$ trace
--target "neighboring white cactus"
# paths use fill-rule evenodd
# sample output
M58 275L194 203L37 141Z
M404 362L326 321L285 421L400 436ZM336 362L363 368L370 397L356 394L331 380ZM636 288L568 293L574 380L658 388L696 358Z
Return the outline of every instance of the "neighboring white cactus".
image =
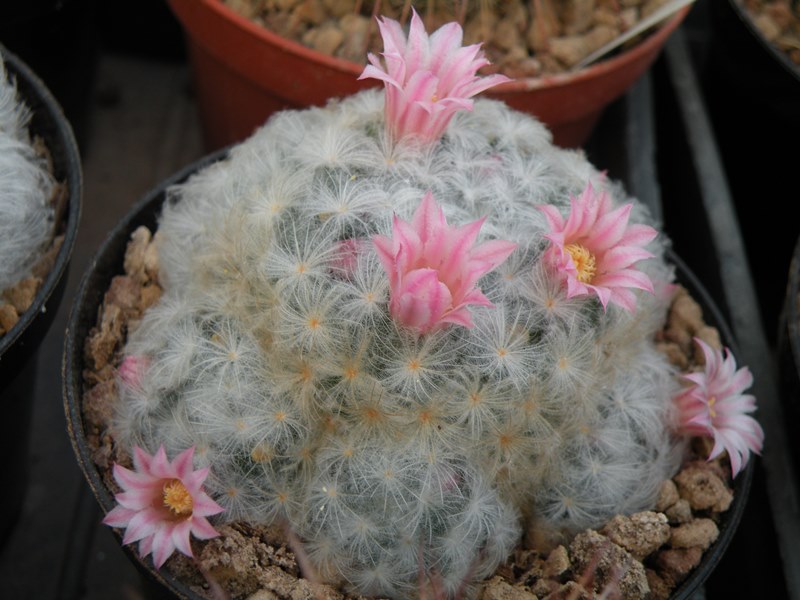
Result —
M652 507L660 483L677 471L680 443L671 437L671 399L679 388L674 372L652 341L665 320L673 269L664 261L664 239L647 245L655 257L637 266L655 283L655 294L637 292L634 312L602 303L593 295L569 297L546 261L548 220L537 206L550 205L565 215L589 182L616 207L632 201L631 223L647 223L647 211L593 168L580 152L557 149L539 122L491 100L476 100L473 113L456 113L443 138L432 145L385 138L382 94L371 90L326 107L278 114L225 159L170 190L159 225L160 278L166 293L129 336L124 353L139 366L121 385L115 435L125 448L140 446L154 453L163 443L170 457L194 445L196 467L210 466L207 492L226 510L221 519L267 523L286 522L301 535L318 570L330 579L344 578L357 593L403 597L413 594L420 572L437 573L447 593L454 596L465 580L490 574L516 544L523 518L549 530L571 532L600 524L613 515ZM470 308L473 327L447 326L421 335L397 323L388 310L391 285L371 240L392 237L393 217L408 221L429 190L455 227L484 218L480 239L513 241L517 248L500 267L480 278L479 287L493 305Z
M33 148L28 130L30 112L18 95L14 82L8 79L4 63L0 57L0 291L12 286L30 274L30 270L43 253L52 234L53 222L53 209L50 202L54 181L48 169L46 160Z

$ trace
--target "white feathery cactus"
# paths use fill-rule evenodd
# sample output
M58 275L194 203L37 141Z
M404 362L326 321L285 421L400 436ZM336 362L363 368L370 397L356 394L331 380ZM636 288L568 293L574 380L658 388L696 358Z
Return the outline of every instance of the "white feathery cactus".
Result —
M30 112L18 95L15 83L7 75L5 65L0 57L0 291L9 288L30 274L31 269L43 252L52 233L53 221L53 208L49 203L54 181L48 170L46 160L35 151L28 130Z
M220 518L264 523L287 522L303 538L318 570L331 580L343 579L360 594L412 596L421 570L439 577L444 590L453 596L466 580L490 574L516 544L524 517L554 531L573 531L599 524L615 514L652 507L659 483L673 474L679 462L678 442L670 436L670 400L678 387L672 368L654 347L653 337L664 322L669 298L662 288L673 277L659 239L647 245L655 257L638 265L656 284L655 294L637 293L636 311L603 305L592 295L570 297L545 262L547 220L537 206L550 204L564 214L588 184L608 195L614 207L633 201L631 223L647 223L647 211L594 169L579 152L555 148L541 124L494 101L476 100L473 112L456 114L440 142L423 146L412 139L391 143L384 137L382 96L372 90L323 108L281 113L224 159L171 190L159 226L160 277L166 293L129 336L125 355L146 358L136 384L122 383L115 436L126 448L166 449L169 456L194 445L196 466L210 466L207 491L226 511ZM470 308L474 327L449 326L420 335L395 322L388 309L391 287L371 240L376 235L391 237L394 217L408 221L429 189L454 227L484 218L480 240L504 239L518 244L506 262L480 279L480 288L493 305Z

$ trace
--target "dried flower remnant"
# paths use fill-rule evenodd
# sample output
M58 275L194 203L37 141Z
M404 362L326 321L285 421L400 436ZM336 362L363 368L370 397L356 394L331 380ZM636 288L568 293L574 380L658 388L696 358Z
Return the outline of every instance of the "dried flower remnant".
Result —
M473 103L469 98L493 86L509 81L507 77L497 74L479 78L476 71L489 63L477 44L462 47L463 31L458 23L452 22L445 24L428 37L420 16L414 11L407 40L400 24L392 19L380 18L378 22L384 45L384 67L378 57L371 53L367 56L371 64L366 66L359 79L376 78L385 83L385 117L387 130L395 140L411 135L417 136L424 141L435 141L441 137L455 112L461 110L472 110Z
M748 414L756 410L756 401L753 395L743 393L753 382L752 374L747 367L737 368L735 359L727 348L724 353L714 349L698 338L694 338L706 358L704 371L683 376L691 385L674 399L679 413L679 432L690 435L709 436L715 441L708 460L718 457L723 451L727 451L731 463L732 475L736 476L747 463L751 452L760 454L763 445L764 433L758 422Z
M515 243L499 240L488 241L474 246L484 219L459 227L448 226L443 211L435 202L432 193L427 192L409 224L394 216L392 239L376 235L373 240L381 261L390 278L390 313L395 320L403 325L425 333L438 329L449 322L472 328L472 320L468 309L468 305L493 306L476 285L479 278L502 263L516 247Z
M596 294L604 308L613 303L632 313L636 309L636 298L631 288L654 292L652 282L646 274L634 268L636 262L654 256L643 247L657 236L656 229L646 225L628 224L632 204L626 204L613 210L610 195L604 191L596 193L590 182L580 196L570 198L571 209L566 221L554 205L539 206L548 223L550 230L544 237L553 243L546 252L546 258L567 281L567 298L584 295Z
M218 533L206 518L224 510L203 491L203 483L208 475L209 469L193 470L192 463L194 447L188 449L169 461L162 445L153 456L138 447L134 447L134 471L116 464L113 470L114 478L124 491L114 495L118 505L103 518L104 524L125 529L123 544L139 542L139 552L142 557L152 553L155 567L160 568L176 549L189 557L193 557L190 541L190 534L202 540L216 537Z

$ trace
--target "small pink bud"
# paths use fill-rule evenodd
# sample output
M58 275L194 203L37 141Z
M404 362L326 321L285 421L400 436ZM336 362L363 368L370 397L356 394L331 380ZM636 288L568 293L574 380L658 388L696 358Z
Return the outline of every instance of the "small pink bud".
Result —
M140 389L144 374L149 366L150 361L149 357L140 355L127 355L123 360L119 366L118 371L118 375L124 384L133 389Z

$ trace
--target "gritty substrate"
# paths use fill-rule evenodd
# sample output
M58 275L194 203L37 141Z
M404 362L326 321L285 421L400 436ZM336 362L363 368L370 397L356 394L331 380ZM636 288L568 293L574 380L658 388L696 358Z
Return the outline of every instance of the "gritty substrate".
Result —
M225 4L240 15L281 36L295 41L322 53L360 64L364 63L367 52L380 53L382 44L372 13L406 21L412 4L423 18L428 32L453 19L463 24L465 43L482 43L493 69L514 78L535 77L568 71L584 58L658 9L668 0L507 0L500 2L423 2L343 0L224 0Z
M733 501L728 459L704 460L710 449L709 440L695 439L680 473L663 483L655 509L627 516L617 515L598 530L585 530L566 544L544 549L525 538L504 565L478 589L480 600L524 600L589 599L606 590L608 597L657 600L667 598L700 562L704 553L719 535L718 523ZM128 331L134 329L145 310L159 300L158 259L151 232L142 226L133 233L124 261L124 274L114 277L99 311L97 324L85 341L85 359L83 407L84 430L96 464L109 490L118 490L110 471L114 461L130 467L130 458L116 446L109 430L116 396L115 373ZM298 563L303 563L302 546L289 532L241 523L219 526L220 537L204 542L193 540L193 550L200 568L213 580L220 583L233 599L262 600L341 600L353 598L335 586L312 582L302 577ZM703 355L691 341L697 336L716 348L721 348L718 331L704 323L701 308L682 287L677 289L659 346L682 372L702 368ZM211 597L208 583L192 560L177 553L164 566L202 597ZM435 595L435 581L426 583L431 589L419 596Z

